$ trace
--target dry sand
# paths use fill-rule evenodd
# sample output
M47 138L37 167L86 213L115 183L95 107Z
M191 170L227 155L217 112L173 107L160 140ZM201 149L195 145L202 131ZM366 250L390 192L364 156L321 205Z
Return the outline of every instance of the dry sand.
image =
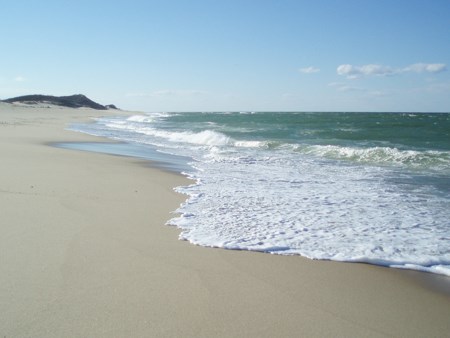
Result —
M321 337L362 337L371 336L416 337L445 337L450 335L450 296L429 285L429 280L440 280L430 275L360 264L313 261L296 256L291 257L198 247L177 239L177 229L163 225L184 197L173 192L172 187L188 182L185 178L150 167L144 162L131 158L67 150L49 146L49 142L98 140L93 137L64 130L67 123L85 120L91 116L118 113L88 110L16 107L0 102L0 337ZM449 282L447 277L441 277L441 286Z

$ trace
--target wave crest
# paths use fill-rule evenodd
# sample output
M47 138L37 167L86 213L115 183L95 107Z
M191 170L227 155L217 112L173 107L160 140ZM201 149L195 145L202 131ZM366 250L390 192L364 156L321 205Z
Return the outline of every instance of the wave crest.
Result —
M384 147L359 148L347 147L343 147L332 145L312 145L314 146L298 147L297 151L305 154L318 156L341 160L349 160L355 162L386 165L403 165L415 168L421 168L450 169L450 152L438 151L427 151L401 150L396 148Z
M133 122L144 123L148 123L153 122L153 118L149 116L145 115L132 115L126 119L126 121Z

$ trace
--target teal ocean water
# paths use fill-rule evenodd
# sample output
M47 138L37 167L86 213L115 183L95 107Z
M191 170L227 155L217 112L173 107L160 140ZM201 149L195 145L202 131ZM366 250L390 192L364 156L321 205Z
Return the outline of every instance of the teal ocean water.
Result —
M187 194L189 198L178 210L181 216L173 219L169 223L183 229L180 238L199 245L233 249L262 251L268 253L305 256L310 258L369 263L450 275L450 114L409 113L333 113L224 112L220 113L160 113L138 114L133 116L100 118L91 124L73 125L71 129L95 135L104 136L136 145L151 152L180 156L184 164L177 167L196 182L189 186L178 187L177 191Z

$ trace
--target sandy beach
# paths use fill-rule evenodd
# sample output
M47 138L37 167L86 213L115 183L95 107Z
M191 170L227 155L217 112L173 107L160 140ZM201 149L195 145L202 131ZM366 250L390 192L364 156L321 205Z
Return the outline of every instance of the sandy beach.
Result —
M387 337L448 337L450 333L450 278L368 265L309 260L298 256L284 256L198 247L178 239L178 229L164 225L185 197L174 192L174 186L190 183L186 178L154 167L148 162L132 158L57 148L50 145L56 142L109 141L65 130L68 124L107 114L126 114L120 111L99 111L88 109L48 108L26 107L0 103L0 337Z

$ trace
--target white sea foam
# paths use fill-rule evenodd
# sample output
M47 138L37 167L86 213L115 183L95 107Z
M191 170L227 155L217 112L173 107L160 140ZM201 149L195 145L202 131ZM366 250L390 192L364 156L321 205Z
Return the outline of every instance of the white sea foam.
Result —
M365 167L350 167L328 162L318 163L307 158L295 163L290 158L266 158L262 159L236 158L226 161L218 154L208 156L209 161L195 163L200 170L192 177L200 183L187 187L178 187L177 191L190 195L190 199L177 210L182 216L169 221L183 230L180 237L195 244L231 249L252 250L281 254L298 254L315 259L363 262L382 265L416 269L450 275L450 260L447 213L448 202L433 196L421 196L393 187L384 181L385 170Z
M170 132L161 130L151 129L146 128L138 131L142 133L151 136L161 138L174 143L180 143L189 144L210 146L225 145L229 144L230 138L225 135L215 131L207 130L196 133L190 132Z
M163 114L99 120L98 129L105 128L107 135L121 139L156 146L159 150L196 159L191 165L196 169L189 173L196 183L176 190L190 197L177 211L181 216L168 221L182 230L180 238L199 245L232 249L253 250L285 255L296 254L315 259L362 262L450 275L450 241L448 213L450 206L448 192L436 194L432 185L419 186L413 173L404 170L399 177L397 167L420 168L430 165L448 170L450 162L448 152L405 150L389 147L357 147L329 145L299 145L270 140L234 139L217 130L218 124L205 124L207 129L194 131L177 128L160 128L158 123L167 116Z
M125 119L128 121L141 122L151 122L159 118L163 118L171 116L175 116L177 115L176 113L172 113L158 112L159 113L143 114L145 115L139 114L133 115Z
M153 120L154 119L150 116L146 115L134 115L127 118L126 121L133 122L147 123L151 123Z
M267 142L261 141L234 141L233 143L235 147L253 148L258 148L263 147L267 145Z
M265 145L267 143L259 141L236 141L222 133L212 130L204 130L196 133L194 132L182 132L162 130L150 127L149 123L153 122L153 116L134 115L126 119L126 121L113 121L105 124L108 128L117 129L124 129L147 135L163 139L175 143L183 143L210 146L218 146L233 145L237 147L260 147ZM208 123L208 125L215 126L211 123ZM127 122L138 122L133 124Z

